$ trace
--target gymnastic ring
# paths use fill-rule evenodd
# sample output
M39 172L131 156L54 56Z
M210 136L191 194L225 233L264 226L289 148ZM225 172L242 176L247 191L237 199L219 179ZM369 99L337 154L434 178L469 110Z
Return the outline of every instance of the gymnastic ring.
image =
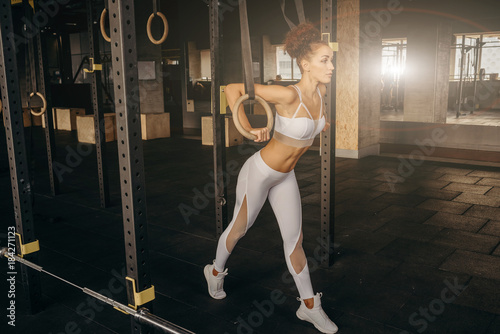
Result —
M151 29L152 21L155 15L155 13L152 13L148 19L147 24L147 34L149 38L152 43L158 45L163 43L166 39L168 35L169 29L168 22L164 14L160 12L157 12L156 14L162 19L164 27L163 35L160 40L156 40L152 35Z
M32 108L31 110L31 114L34 116L41 116L46 112L47 108L47 102L44 96L39 92L33 93L33 91L30 95L30 98L36 95L42 99L43 103L43 105L41 111L37 113Z
M101 14L100 19L100 28L102 36L106 42L111 42L111 39L107 34L105 30L105 19L107 14L107 10L108 9L104 8Z
M233 110L233 120L235 125L237 129L242 135L251 140L257 139L257 136L247 131L242 127L238 117L238 111L240 106L243 102L249 98L249 94L245 94L240 97L235 103ZM255 100L259 102L264 108L266 112L267 118L267 128L270 133L274 125L273 124L274 119L272 111L270 107L266 101L261 97L256 95Z

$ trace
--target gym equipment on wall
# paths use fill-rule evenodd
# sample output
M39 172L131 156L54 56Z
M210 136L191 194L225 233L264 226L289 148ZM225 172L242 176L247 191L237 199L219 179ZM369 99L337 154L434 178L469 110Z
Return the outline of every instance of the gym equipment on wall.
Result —
M94 23L95 7L94 0L86 0L87 18L87 30L89 38L89 54L90 70L83 70L91 75L91 81L92 103L94 118L94 128L96 148L97 164L97 168L99 183L100 204L102 208L108 207L110 203L109 185L108 178L107 166L105 157L106 153L105 126L104 113L102 107L102 98L101 89L102 85L101 76L101 72L102 68L99 49L99 44L98 31L94 27Z
M326 86L325 108L327 119L330 119L331 125L329 129L321 134L320 155L321 153L321 233L321 262L322 266L327 267L331 266L334 261L333 245L334 241L335 198L335 170L336 132L336 71L334 71L331 80L331 84ZM337 0L325 0L321 2L321 29L322 37L330 46L334 51L338 50L335 16L336 16ZM336 60L334 56L334 68Z
M220 109L221 104L220 83L221 63L220 58L220 46L222 34L220 32L219 9L219 0L210 0L209 7L210 39L211 75L211 93L213 132L213 148L214 170L215 203L216 219L216 236L219 237L228 225L227 206L226 193L227 195L227 185L224 180L226 172L225 135L225 118Z
M45 112L52 109L51 97L50 92L46 87L46 83L50 82L48 75L46 54L47 55L44 32L41 31L34 36L28 39L26 46L26 59L29 64L26 64L27 88L26 92L30 94L28 98L28 107L34 116L41 116L45 125L45 137L49 177L51 192L53 197L59 193L59 182L53 167L56 155L55 138L53 123L53 112ZM31 23L35 13L41 12L37 1L32 8L28 0L23 0L22 4L23 6L26 19ZM31 97L35 95L41 98L43 103L42 110L38 113L34 112L31 107ZM36 65L36 57L38 61L38 69ZM26 24L23 29L28 29Z
M8 229L8 238L15 237L16 243L16 250L21 257L34 263L38 262L38 241L35 237L34 221L33 216L30 180L24 130L22 103L19 83L16 51L16 45L10 36L14 36L11 4L11 0L0 0L0 8L2 8L2 23L0 27L0 84L3 106L3 116L6 135L7 149L14 207L15 231ZM39 273L27 267L22 267L21 272L29 313L34 314L41 310L41 286Z
M273 127L273 122L274 120L272 111L267 102L260 97L255 95L253 74L252 67L252 54L248 21L247 6L246 0L239 0L239 12L240 22L242 54L244 72L245 94L238 98L233 107L233 120L237 129L242 135L251 140L255 140L257 136L245 130L241 125L239 118L239 110L242 103L247 100L257 100L265 109L267 117L267 123L266 127L270 133Z
M168 35L169 29L168 21L163 13L157 10L158 5L157 0L153 0L153 12L149 17L147 23L147 33L148 37L153 44L159 45L163 43L166 39ZM152 35L151 29L152 23L152 19L156 16L160 17L163 23L164 28L162 37L158 40L155 39Z
M14 254L9 254L8 248L2 248L0 251L0 258L4 257L9 259L9 261L15 261L24 265L23 268L28 267L38 272L46 274L78 289L90 296L102 302L112 306L115 309L119 311L132 316L139 323L155 329L158 329L165 333L174 334L194 334L194 333L170 322L151 313L148 309L144 308L136 309L118 302L112 299L90 289L78 285L64 279L52 273L45 270L40 266Z

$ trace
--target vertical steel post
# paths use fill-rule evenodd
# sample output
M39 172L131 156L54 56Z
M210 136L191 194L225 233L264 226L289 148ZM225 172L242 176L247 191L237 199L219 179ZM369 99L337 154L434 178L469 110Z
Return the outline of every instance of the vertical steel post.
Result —
M476 41L474 51L474 75L473 96L473 104L472 109L469 114L473 114L475 110L476 104L477 84L477 78L479 62L479 54L481 45L480 38L476 38Z
M137 51L134 0L110 0L108 4L111 32L111 46L117 132L117 138L119 158L121 192L127 272L127 277L135 281L135 291L131 290L130 283L127 288L129 304L135 305L134 294L151 288L151 283L148 242L145 182L143 150L141 131L140 102L137 61ZM148 333L148 329L142 326L132 318L132 333ZM146 302L143 306L151 310L152 302Z
M212 109L213 131L214 180L215 184L216 230L216 235L220 236L227 225L227 205L226 201L227 187L224 181L224 176L226 172L225 139L225 117L220 112L220 68L221 64L220 59L220 34L219 13L218 0L210 0L209 10L210 14L210 30L211 78Z
M102 93L101 70L90 73L91 79L92 101L94 117L95 138L99 184L100 204L102 208L108 207L110 202L109 187L106 160L105 122L103 110L99 107L102 106ZM101 64L99 48L99 32L98 27L95 27L94 20L96 16L93 0L86 0L87 14L87 27L89 39L89 48L90 58L93 58L93 64Z
M23 114L19 83L16 53L16 45L12 19L11 0L0 0L1 17L0 34L0 90L2 94L4 126L5 126L8 151L16 227L16 232L20 235L23 245L36 241L35 236L32 207L31 191L24 132ZM40 276L39 272L25 266L21 266L23 283L28 301L29 312L33 314L38 312L41 308L40 301L41 293ZM34 252L23 256L27 260L34 263L38 263L38 253ZM20 254L19 244L16 252Z
M459 118L461 111L462 96L463 90L463 84L464 78L463 80L464 64L464 60L466 52L465 49L465 35L462 35L461 57L460 64L460 82L459 80L457 99L458 99L456 107L456 118Z
M322 137L320 150L321 154L321 255L321 265L324 267L330 267L333 263L334 221L335 217L334 211L335 207L335 158L336 114L336 72L334 70L330 85L327 85L325 104L327 118L331 120L331 125L328 131L322 133ZM332 0L322 0L321 5L321 31L324 37L331 39L326 42L336 42L336 1ZM336 58L334 56L334 67Z
M47 57L46 42L42 30L36 35L37 45L38 66L39 76L39 82L38 91L47 99L47 111L41 116L44 118L45 126L45 135L47 154L47 158L50 184L52 197L59 193L59 181L56 177L55 171L53 165L56 155L55 137L53 123L51 92L46 86L49 81L48 73L46 63L47 65ZM38 1L34 1L35 9L35 13L39 11ZM36 76L35 71L31 75Z

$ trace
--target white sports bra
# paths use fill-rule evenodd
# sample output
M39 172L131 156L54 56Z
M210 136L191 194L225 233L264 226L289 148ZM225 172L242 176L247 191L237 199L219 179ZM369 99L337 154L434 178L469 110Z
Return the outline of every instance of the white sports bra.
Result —
M318 95L320 96L320 115L318 119L314 119L305 104L303 103L300 89L296 85L291 85L297 91L300 102L292 118L282 116L277 113L276 112L274 133L273 138L287 145L300 148L304 147L311 146L315 138L325 126L326 122L323 112L323 100L319 88L317 88ZM310 117L296 117L301 107L302 105Z

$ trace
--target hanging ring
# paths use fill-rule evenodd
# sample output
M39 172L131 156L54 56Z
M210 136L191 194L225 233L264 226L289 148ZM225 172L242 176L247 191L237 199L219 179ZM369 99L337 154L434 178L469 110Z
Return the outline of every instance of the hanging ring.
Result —
M107 9L105 8L104 8L101 14L100 19L100 27L101 33L105 41L110 42L111 42L111 39L107 34L105 30L105 21L107 13Z
M226 203L227 203L225 198L224 197L220 197L218 200L218 204L220 204L222 206L226 205Z
M245 94L240 97L235 103L233 110L233 120L235 125L237 129L242 135L251 140L257 139L257 136L245 130L241 125L238 115L238 111L241 103L249 98L249 94ZM256 94L255 100L259 102L264 108L266 112L267 118L267 128L270 133L273 126L273 114L271 109L268 103L264 99L257 95Z
M32 108L31 110L31 114L34 116L41 116L46 112L47 108L47 102L44 96L39 92L35 92L37 93L32 92L30 95L30 98L36 95L42 99L43 103L43 105L40 112L35 112Z
M152 21L155 15L155 13L152 13L149 18L147 22L147 34L149 38L152 43L158 45L163 43L166 39L168 35L169 29L168 22L164 14L160 12L157 12L156 14L162 19L164 27L163 35L160 40L156 40L152 35L151 30Z

